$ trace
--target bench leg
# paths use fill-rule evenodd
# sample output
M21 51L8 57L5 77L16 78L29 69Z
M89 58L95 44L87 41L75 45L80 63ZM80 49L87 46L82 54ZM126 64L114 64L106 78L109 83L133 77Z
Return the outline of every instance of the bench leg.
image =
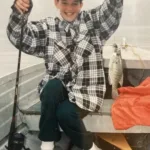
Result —
M101 138L111 144L117 147L122 150L132 150L130 146L126 140L124 136L125 135L118 133L120 134L116 134L102 133L96 133L96 137L97 136Z

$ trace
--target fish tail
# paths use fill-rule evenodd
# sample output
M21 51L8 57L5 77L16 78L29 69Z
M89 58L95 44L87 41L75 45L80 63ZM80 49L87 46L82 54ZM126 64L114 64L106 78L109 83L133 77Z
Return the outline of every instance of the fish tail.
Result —
M117 89L112 89L112 99L114 99L115 100L118 96L119 95Z

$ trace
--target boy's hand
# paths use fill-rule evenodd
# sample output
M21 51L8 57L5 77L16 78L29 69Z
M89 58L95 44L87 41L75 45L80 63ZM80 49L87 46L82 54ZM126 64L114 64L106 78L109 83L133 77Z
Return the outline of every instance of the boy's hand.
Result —
M28 10L30 6L31 5L30 0L16 0L14 5L17 10L22 14L28 11Z

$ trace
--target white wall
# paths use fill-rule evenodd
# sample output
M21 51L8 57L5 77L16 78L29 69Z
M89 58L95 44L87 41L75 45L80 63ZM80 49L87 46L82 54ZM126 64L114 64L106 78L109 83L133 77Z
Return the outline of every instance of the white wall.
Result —
M139 45L139 46L149 48L150 46L150 17L149 13L150 5L150 0L124 0L124 11L120 27L119 28L113 37L110 39L114 39L114 36L115 36L117 40L118 35L119 37L126 36L131 43ZM11 11L10 6L12 5L13 1L14 0L7 0L3 1L1 0L0 3L1 8L0 13L0 51L7 49L14 49L14 47L9 43L7 38L6 35L6 28L9 16ZM37 20L48 16L52 16L56 14L56 10L54 6L53 0L33 0L34 5L33 10L30 16L29 20ZM84 0L84 9L87 9L92 8L102 3L103 0Z

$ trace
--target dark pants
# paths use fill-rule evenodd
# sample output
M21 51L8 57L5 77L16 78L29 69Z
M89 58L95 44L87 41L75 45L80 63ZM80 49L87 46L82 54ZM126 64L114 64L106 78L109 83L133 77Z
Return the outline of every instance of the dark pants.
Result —
M81 109L75 104L70 102L68 99L68 93L59 79L54 79L49 81L42 92L40 97L41 101L41 116L39 126L40 129L39 138L42 141L59 141L61 137L61 133L59 130L59 125L69 138L71 139L72 143L78 147L86 150L91 148L93 142L93 138L92 133L86 131L86 129L82 121L82 118L86 116L89 112Z

